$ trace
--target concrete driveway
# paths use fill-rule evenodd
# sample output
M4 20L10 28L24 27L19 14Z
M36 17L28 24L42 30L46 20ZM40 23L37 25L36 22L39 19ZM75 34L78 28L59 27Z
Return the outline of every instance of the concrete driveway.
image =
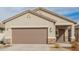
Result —
M51 45L45 44L13 44L11 47L1 48L0 47L0 51L70 51L70 49L64 48L50 48Z

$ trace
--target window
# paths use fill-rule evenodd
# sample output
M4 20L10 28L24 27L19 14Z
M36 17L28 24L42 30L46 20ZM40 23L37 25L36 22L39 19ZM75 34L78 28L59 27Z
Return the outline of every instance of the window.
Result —
M31 18L31 17L28 13L27 18L27 19Z

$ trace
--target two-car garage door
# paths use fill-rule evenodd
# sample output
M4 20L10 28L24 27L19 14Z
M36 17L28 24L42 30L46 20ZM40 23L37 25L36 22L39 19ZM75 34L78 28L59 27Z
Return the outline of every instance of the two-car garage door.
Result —
M15 44L46 44L48 39L48 29L46 28L12 28L12 43Z

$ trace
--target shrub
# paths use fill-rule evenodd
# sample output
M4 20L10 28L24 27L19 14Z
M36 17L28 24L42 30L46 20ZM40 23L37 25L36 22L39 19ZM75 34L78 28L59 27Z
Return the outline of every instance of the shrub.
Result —
M0 41L0 44L6 45L5 44L3 41Z
M55 44L55 48L60 48L59 44Z

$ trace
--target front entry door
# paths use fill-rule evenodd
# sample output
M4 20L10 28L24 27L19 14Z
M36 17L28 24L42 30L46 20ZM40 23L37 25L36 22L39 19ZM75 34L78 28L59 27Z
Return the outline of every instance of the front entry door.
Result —
M65 29L59 29L59 32L58 30L59 33L58 32L57 42L61 43L65 42Z

